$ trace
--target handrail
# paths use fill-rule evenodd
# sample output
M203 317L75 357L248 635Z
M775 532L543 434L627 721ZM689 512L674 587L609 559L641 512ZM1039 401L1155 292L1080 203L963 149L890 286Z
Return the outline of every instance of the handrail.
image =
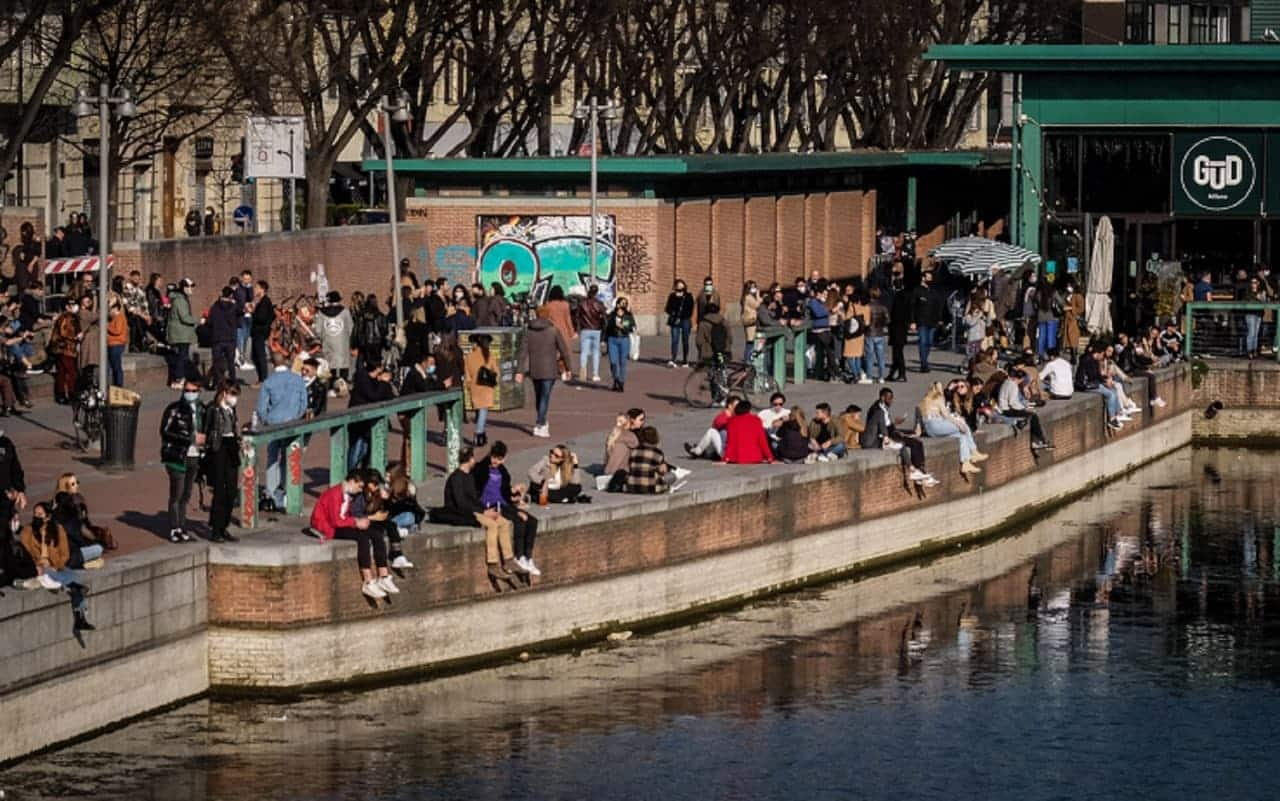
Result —
M779 388L786 384L786 339L791 336L793 345L793 359L792 380L795 385L801 385L805 382L806 370L805 353L807 349L807 336L812 327L810 320L797 325L772 326L758 328L756 338L760 346L757 350L763 352L765 346L772 342L772 368L773 376Z
M1280 320L1280 303L1241 301L1191 301L1184 304L1183 351L1186 359L1190 360L1194 354L1193 345L1194 335L1193 314L1197 311L1230 312L1251 311L1274 312L1277 320ZM1277 360L1280 361L1280 325L1277 325L1273 343L1273 352Z
M463 391L459 388L436 392L415 394L351 409L331 411L313 418L261 427L243 435L240 480L241 527L253 529L257 522L257 453L276 441L287 441L284 476L286 514L297 515L302 513L302 453L305 440L315 433L327 433L329 437L329 484L339 481L346 475L350 425L373 421L370 431L370 463L381 469L385 468L390 415L398 415L408 417L409 456L408 473L413 481L420 482L426 477L427 413L430 408L445 408L445 431L446 465L449 472L456 468L461 444Z

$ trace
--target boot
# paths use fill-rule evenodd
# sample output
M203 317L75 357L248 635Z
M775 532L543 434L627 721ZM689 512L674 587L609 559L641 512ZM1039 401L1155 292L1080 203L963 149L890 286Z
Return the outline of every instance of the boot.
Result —
M74 620L73 631L95 631L97 628L87 621L84 610L74 610Z
M615 384L615 391L621 393L625 391L625 384L621 381L617 381Z

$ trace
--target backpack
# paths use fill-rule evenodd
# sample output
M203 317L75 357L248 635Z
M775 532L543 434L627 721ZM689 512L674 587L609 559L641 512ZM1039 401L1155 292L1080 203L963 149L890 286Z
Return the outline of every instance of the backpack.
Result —
M729 333L726 325L722 320L712 324L709 336L712 348L715 353L726 353L729 349Z

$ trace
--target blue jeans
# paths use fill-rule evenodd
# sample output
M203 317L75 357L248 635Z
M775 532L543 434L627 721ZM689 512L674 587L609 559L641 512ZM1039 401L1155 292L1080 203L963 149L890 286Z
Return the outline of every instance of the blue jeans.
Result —
M1260 330L1262 321L1262 317L1257 314L1246 314L1244 318L1246 326L1246 342L1245 349L1247 353L1252 354L1258 352L1258 343Z
M476 409L475 435L479 435L485 433L489 409L487 407Z
M359 466L366 456L369 454L371 445L368 432L362 435L355 435L351 437L347 461L349 471Z
M838 442L828 448L823 449L819 452L825 455L836 458L842 458L847 454L848 448L844 442Z
M588 362L591 366L591 378L599 375L601 330L584 329L579 332L580 348L580 374L586 377Z
M689 341L691 329L691 319L682 319L675 326L671 327L671 361L688 362ZM682 355L681 359L677 360L678 345Z
M61 583L68 592L73 609L81 612L86 611L88 606L78 580L79 577L77 571L65 568L60 570L46 569L43 573L52 579Z
M933 343L935 328L931 326L918 326L918 345L919 357L922 371L929 369L928 359Z
M614 381L620 384L625 383L627 367L630 355L630 337L613 336L608 338L607 343L608 356L612 376Z
M959 439L960 458L962 462L968 462L977 448L972 435L968 432L962 430L951 421L938 417L927 417L922 420L924 429L927 435L932 438L942 438L947 437Z
M881 381L885 376L885 356L886 336L867 336L865 348L866 370L869 376L872 372L872 365L876 367L874 378Z
M1038 325L1037 348L1037 355L1041 357L1046 357L1049 349L1056 348L1057 344L1057 333L1059 323L1057 319L1053 320L1040 322Z
M107 351L108 361L110 372L110 381L113 386L123 387L123 373L122 358L126 345L109 345Z
M251 324L251 318L242 316L237 327L236 338L236 346L239 357L242 361L250 355L245 347L250 338Z
M1088 391L1104 396L1108 420L1117 416L1120 414L1120 405L1117 393L1111 388L1104 386L1099 386Z
M862 367L863 363L863 357L847 357L845 361L847 369L855 382L861 379L863 371Z
M556 380L552 379L533 379L536 411L536 425L540 427L546 425L551 393Z
M279 508L283 509L285 502L284 478L285 462L287 458L288 440L276 440L268 443L267 450L266 486L267 492Z
M405 511L398 514L392 518L392 522L399 528L404 528L409 529L416 525L417 521L413 512L409 511Z

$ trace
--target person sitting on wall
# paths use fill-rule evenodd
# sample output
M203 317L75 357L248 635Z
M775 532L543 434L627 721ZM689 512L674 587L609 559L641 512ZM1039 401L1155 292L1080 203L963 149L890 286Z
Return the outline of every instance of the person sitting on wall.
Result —
M526 573L536 576L543 575L532 559L532 553L537 534L538 519L529 513L524 497L525 486L512 484L510 473L505 465L508 449L504 441L497 441L490 446L489 453L477 463L471 473L484 508L497 507L500 515L511 524L513 536L514 563Z
M637 433L640 445L631 452L627 474L627 492L635 494L656 494L665 493L672 489L674 473L666 461L663 451L659 448L660 440L659 432L652 426L646 426Z
M848 449L839 422L833 419L830 405L824 402L816 405L813 419L808 427L809 447L817 461L824 462L835 460L844 456Z
M897 428L898 424L904 422L904 418L893 418L890 412L894 397L893 391L887 387L880 390L879 398L867 411L865 430L861 438L861 444L864 449L908 450L911 468L908 479L919 486L930 487L940 483L926 469L923 444L917 437L904 433Z
M640 445L637 431L644 426L646 418L643 409L631 408L624 414L625 420L611 432L606 443L606 460L604 472L601 478L605 480L604 490L608 492L624 492L631 452Z
M364 472L357 469L348 472L343 482L330 487L320 496L311 515L308 533L323 540L344 540L356 542L358 563L362 579L362 593L373 600L386 598L388 594L398 592L389 574L385 541L376 530L371 532L371 519L364 515Z
M790 464L795 464L816 461L816 456L812 460L809 447L808 426L804 413L798 405L791 409L790 416L779 426L774 453L778 460Z
M474 449L464 446L458 454L459 466L446 480L444 495L444 506L430 509L430 518L432 522L455 526L482 527L485 531L485 555L488 577L496 590L499 582L505 582L512 590L517 588L513 573L523 574L528 572L514 560L513 529L512 522L504 518L496 505L484 505L472 474L476 464Z
M541 458L528 472L530 497L540 499L545 488L549 503L564 503L587 502L590 498L582 494L582 479L577 457L564 443L549 449L548 455ZM637 432L637 440L642 446Z
M998 390L997 407L1002 415L1020 421L1018 427L1029 422L1032 436L1031 446L1033 451L1050 450L1054 447L1047 439L1037 414L1029 409L1023 386L1029 379L1023 367L1014 366Z
M366 469L363 476L364 486L363 491L364 513L370 520L370 530L374 536L383 536L387 543L389 567L401 570L414 568L413 563L404 555L402 547L402 535L393 518L397 506L392 501L389 489L384 482L382 474L378 470ZM390 594L396 594L400 591L394 587L394 582L389 580L383 588Z
M1048 351L1049 361L1044 365L1040 375L1044 390L1051 399L1062 400L1071 398L1074 390L1071 364L1062 356L1058 348L1050 348Z
M750 403L746 400L739 400L734 408L734 414L725 426L726 444L723 460L727 464L772 464L775 460L770 444L760 417L753 415Z
M727 438L726 431L729 420L733 417L735 408L740 398L734 395L728 395L725 399L723 407L713 420L710 426L697 443L687 442L683 444L684 449L688 456L695 459L704 457L717 460L721 458L726 449Z

